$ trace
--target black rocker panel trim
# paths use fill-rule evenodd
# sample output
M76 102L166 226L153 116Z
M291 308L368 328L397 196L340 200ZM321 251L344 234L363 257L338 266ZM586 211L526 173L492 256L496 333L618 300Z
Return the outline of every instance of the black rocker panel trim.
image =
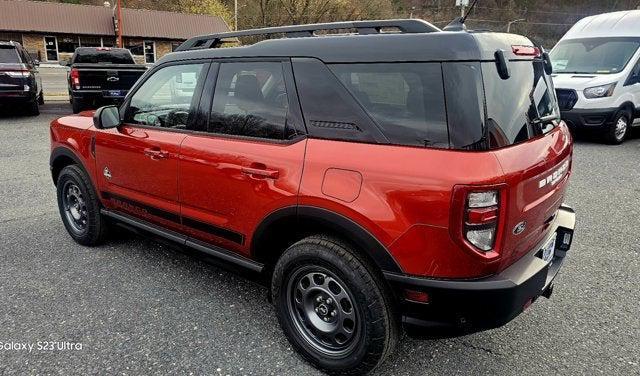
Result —
M167 211L115 194L103 191L101 194L103 198L122 202L126 204L140 208L152 215L172 222L179 223L196 230L208 233L215 236L222 238L241 245L244 243L244 235L228 229L223 228L207 223L186 217L181 217L179 214Z
M263 271L264 265L236 254L223 248L219 247L192 239L184 235L161 227L120 212L102 209L101 213L106 216L128 225L153 234L212 256L216 258L242 267L259 273Z

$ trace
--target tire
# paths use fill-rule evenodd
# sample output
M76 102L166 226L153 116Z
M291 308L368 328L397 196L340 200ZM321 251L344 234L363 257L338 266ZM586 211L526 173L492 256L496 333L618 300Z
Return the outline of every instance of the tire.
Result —
M271 291L279 322L286 336L292 345L305 359L324 372L343 375L358 375L366 373L378 367L394 349L398 340L398 322L394 314L393 300L373 267L364 260L359 259L349 246L334 238L319 235L306 238L289 247L278 261L273 273ZM319 328L324 328L329 335L322 339L318 337Z
M604 134L605 140L608 144L617 145L622 143L626 138L629 132L633 119L631 113L627 111L621 110L616 115L612 124L610 124Z
M72 98L71 101L72 106L72 110L74 114L78 114L79 112L83 111L84 107L84 103L82 99L74 98Z
M59 211L65 227L73 239L78 243L85 246L94 246L99 244L105 239L107 230L107 224L106 220L100 213L100 204L92 184L88 176L81 168L76 165L69 165L60 172L57 182L57 195Z
M39 107L38 100L37 98L32 99L34 100L28 102L26 111L28 115L33 116L38 116L40 113Z

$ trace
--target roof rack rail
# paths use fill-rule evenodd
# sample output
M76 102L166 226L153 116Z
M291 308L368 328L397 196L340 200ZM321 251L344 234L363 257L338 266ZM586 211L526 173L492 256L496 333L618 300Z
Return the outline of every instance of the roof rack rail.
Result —
M427 33L441 31L440 29L429 23L423 20L417 19L397 19L392 20L353 21L341 22L323 23L300 25L263 28L219 33L194 37L181 44L175 51L185 51L189 50L217 48L224 44L223 40L241 37L262 35L283 34L285 38L309 37L313 37L317 31L327 30L356 29L360 35L381 33L383 28L397 28L402 33Z

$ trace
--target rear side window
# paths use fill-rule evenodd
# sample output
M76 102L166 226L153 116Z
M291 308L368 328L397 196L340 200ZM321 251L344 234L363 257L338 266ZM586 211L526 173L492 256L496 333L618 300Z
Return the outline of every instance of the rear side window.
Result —
M133 64L135 63L129 51L122 49L81 49L76 50L76 53L74 63L103 64Z
M219 71L214 96L212 112L209 122L209 131L215 133L280 140L284 139L287 114L289 105L281 62L248 62L246 63L221 63Z
M375 121L392 144L449 148L449 141L441 67L440 63L375 63L373 64L331 64L330 68L343 84L353 95Z
M16 49L14 46L0 46L0 63L20 63L20 58Z

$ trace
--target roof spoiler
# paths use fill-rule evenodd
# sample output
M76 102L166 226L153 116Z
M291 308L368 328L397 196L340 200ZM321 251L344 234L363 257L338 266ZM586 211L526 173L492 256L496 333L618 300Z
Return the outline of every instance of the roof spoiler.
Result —
M426 33L442 31L433 25L423 20L417 19L398 19L396 20L385 20L341 22L310 24L290 26L274 27L236 31L213 34L194 37L181 44L175 51L181 51L216 48L220 47L227 40L239 37L266 35L283 34L283 38L311 37L315 37L317 31L331 30L356 29L359 35L378 34L383 33L383 29L388 28L394 28L398 29L400 33Z

